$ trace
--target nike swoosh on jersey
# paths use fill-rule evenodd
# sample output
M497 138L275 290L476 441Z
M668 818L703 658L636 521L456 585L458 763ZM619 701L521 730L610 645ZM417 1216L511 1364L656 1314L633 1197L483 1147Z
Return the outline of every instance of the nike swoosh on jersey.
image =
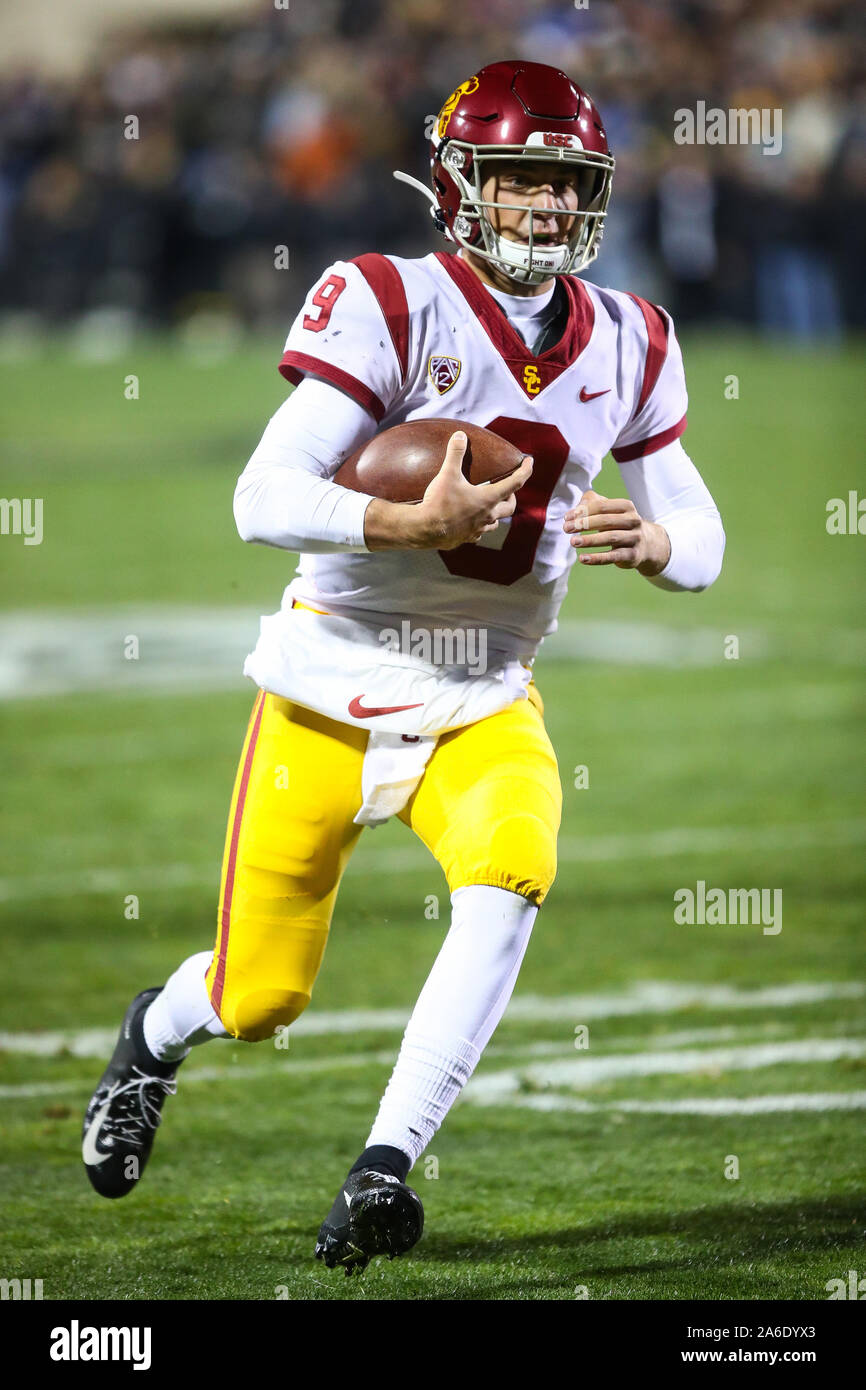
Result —
M89 1166L94 1166L104 1161L110 1155L99 1150L96 1146L97 1137L110 1108L111 1096L109 1098L95 1116L84 1136L82 1147L82 1155L84 1163Z
M579 399L582 403L586 403L609 392L611 388L607 388L601 391L592 392L588 392L584 385L579 392Z
M364 698L364 692L351 700L348 706L348 712L352 717L361 719L382 716L420 707L424 702L385 707L366 707L361 703Z

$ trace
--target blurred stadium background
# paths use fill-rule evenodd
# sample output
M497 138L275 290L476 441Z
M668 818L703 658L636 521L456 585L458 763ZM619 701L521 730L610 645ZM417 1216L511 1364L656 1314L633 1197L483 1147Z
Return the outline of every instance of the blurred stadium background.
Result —
M615 210L594 279L616 285L636 283L669 306L679 322L724 320L808 338L832 338L864 321L862 236L866 174L863 35L850 0L670 0L661 4L592 2L585 10L544 0L293 0L290 9L252 2L165 0L143 7L129 0L110 8L91 3L4 11L0 23L3 165L0 186L0 296L4 310L49 328L99 317L115 329L180 323L203 310L249 329L282 323L323 263L368 247L422 255L431 240L418 196L392 182L394 167L427 178L425 124L457 82L497 54L557 63L584 81L602 110L616 158ZM759 148L678 146L672 142L673 112L701 100L709 106L783 109L783 151L768 157ZM118 139L119 124L128 112L140 117L141 139ZM274 277L273 246L290 247L290 273Z
M0 536L0 718L2 722L0 1113L3 1117L0 1276L45 1279L45 1298L271 1298L279 1285L298 1298L575 1298L817 1298L862 1257L866 1015L863 969L863 537L827 534L827 501L855 492L862 479L864 83L854 6L834 0L555 5L536 0L291 0L290 9L204 0L0 8L0 419L4 496L44 500L43 544ZM275 609L293 557L239 543L230 513L233 483L286 389L275 368L301 296L333 257L375 250L418 255L440 245L419 197L391 180L393 167L426 177L425 124L457 82L488 60L518 55L562 65L601 105L618 163L605 250L588 277L662 301L679 322L692 401L686 445L718 501L729 535L724 576L705 596L670 596L621 571L580 572L538 672L565 788L561 867L505 1020L471 1086L431 1148L440 1176L417 1169L429 1226L417 1256L354 1281L327 1281L309 1258L318 1223L370 1123L407 1015L447 925L447 898L438 868L398 825L366 835L346 878L317 995L285 1052L213 1044L188 1062L144 1185L126 1204L98 1203L80 1170L79 1120L128 997L211 943L227 802L252 693L239 671L260 614ZM673 112L696 104L782 108L784 149L676 146ZM675 925L672 893L694 883L784 890L784 929ZM126 115L140 116L140 139L122 139ZM274 246L289 246L290 269L274 269ZM577 1026L590 1027L589 1052L574 1051ZM600 487L623 491L610 461ZM727 1156L739 1156L740 1179L724 1178Z

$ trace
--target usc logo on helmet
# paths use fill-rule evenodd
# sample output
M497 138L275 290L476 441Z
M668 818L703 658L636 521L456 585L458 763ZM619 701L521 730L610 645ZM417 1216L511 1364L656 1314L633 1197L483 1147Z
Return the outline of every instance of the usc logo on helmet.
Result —
M461 96L471 94L478 89L479 81L476 75L461 83L447 99L440 112L437 127L437 133L440 140L444 138L448 125Z
M528 364L524 367L523 376L523 386L527 394L533 395L538 393L541 388L541 379L537 368L534 365Z

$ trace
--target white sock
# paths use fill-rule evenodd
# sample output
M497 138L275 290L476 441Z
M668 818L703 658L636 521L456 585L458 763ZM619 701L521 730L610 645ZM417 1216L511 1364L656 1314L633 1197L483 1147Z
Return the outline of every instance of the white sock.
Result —
M538 909L524 898L507 890L484 886L468 886L452 893L452 924L406 1028L398 1059L366 1145L388 1145L403 1150L414 1164L432 1138L474 1068L504 1012L512 993Z
M211 1005L205 982L205 977L213 956L213 951L205 951L189 957L172 975L161 992L146 1010L143 1022L144 1039L149 1050L158 1059L164 1061L180 1060L187 1056L192 1047L216 1037L230 1037Z

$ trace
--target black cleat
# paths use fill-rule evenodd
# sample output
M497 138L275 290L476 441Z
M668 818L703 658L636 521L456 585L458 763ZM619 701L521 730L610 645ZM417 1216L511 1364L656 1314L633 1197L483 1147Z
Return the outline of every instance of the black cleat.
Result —
M145 1047L140 1025L143 1013L162 988L152 988L137 995L127 1010L113 1055L86 1109L82 1134L82 1155L89 1180L98 1193L107 1198L123 1197L136 1185L148 1160L166 1096L176 1092L175 1074L181 1062L161 1063L154 1059Z
M374 1255L385 1254L391 1259L405 1253L415 1245L422 1235L424 1218L422 1203L417 1194L395 1176L368 1167L349 1174L321 1228L315 1250L315 1257L324 1261L328 1268L343 1267L347 1276L363 1270Z

